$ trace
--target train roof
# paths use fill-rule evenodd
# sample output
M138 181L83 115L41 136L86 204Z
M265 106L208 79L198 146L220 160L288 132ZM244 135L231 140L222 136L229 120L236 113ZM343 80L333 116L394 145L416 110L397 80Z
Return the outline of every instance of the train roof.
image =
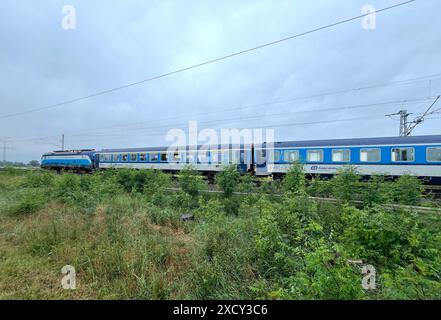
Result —
M373 145L371 146L379 145L377 146L386 145L402 145L425 144L441 144L441 135L427 135L423 136L390 137L357 138L343 139L310 140L274 142L274 148L310 147L353 146ZM160 146L162 147L148 147L130 148L102 149L96 153L108 153L131 152L156 152L167 151L169 147ZM217 149L240 148L240 147L248 149L251 145L247 144L242 146L236 145L215 145L210 147ZM184 146L188 150L194 150L199 149L203 146ZM263 142L263 146L267 145ZM259 148L257 144L255 148Z
M428 135L424 136L416 136L394 137L385 137L363 138L338 139L318 140L293 141L277 142L274 143L274 147L278 148L289 147L298 147L341 146L376 145L402 145L425 144L441 144L441 135Z
M109 149L104 149L97 152L99 153L107 153L130 152L141 152L168 151L169 147L166 147L162 146L160 147L149 147L131 148ZM211 146L207 146L211 149L235 149L246 148L250 149L252 147L249 145L215 145ZM182 147L187 149L188 150L197 150L201 148L202 147L208 147L206 146L201 145L197 146L182 146Z
M44 153L43 156L54 155L71 155L88 154L92 154L96 152L95 149L82 149L80 150L58 150L50 152Z

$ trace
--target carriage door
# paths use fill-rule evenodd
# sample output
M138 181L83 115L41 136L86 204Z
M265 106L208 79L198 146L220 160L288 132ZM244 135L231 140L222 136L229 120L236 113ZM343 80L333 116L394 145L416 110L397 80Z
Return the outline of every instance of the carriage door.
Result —
M254 149L255 155L256 175L259 176L268 175L267 164L267 159L266 155L267 155L266 149L262 148L264 149Z

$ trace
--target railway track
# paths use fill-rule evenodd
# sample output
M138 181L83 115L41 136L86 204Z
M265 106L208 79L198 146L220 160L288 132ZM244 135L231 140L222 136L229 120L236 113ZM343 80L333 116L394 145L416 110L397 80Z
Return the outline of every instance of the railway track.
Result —
M427 207L406 205L396 204L384 204L383 207L390 210L405 209L410 211L414 211L418 213L434 213L441 214L441 206L437 207ZM314 201L321 202L325 202L338 203L340 200L334 198L322 197L314 197L310 196L308 198ZM204 193L218 194L222 194L224 192L217 190L212 190L199 190L199 192ZM261 195L257 193L237 192L232 193L239 196L253 195ZM364 201L354 200L350 202L355 205L363 205ZM174 187L176 188L168 188L168 190L174 192L178 192L182 190L181 188ZM283 196L280 194L271 194L271 196L279 197Z

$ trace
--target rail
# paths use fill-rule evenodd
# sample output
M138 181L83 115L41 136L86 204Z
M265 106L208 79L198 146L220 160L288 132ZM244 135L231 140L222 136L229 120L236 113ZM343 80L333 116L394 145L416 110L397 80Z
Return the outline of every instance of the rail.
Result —
M406 205L394 204L382 204L383 207L391 210L398 209L404 209L421 213L436 213L441 214L441 207L426 207ZM327 202L336 203L340 201L340 200L334 198L314 197L310 196L309 199L320 202ZM258 193L237 192L233 192L234 195L244 196L249 195L262 195ZM221 194L224 192L217 190L199 190L199 192L206 193ZM175 192L182 191L182 188L168 188L166 189ZM357 204L362 204L365 202L358 200L354 200L350 203ZM273 196L280 197L283 195L277 193L275 194L268 194Z

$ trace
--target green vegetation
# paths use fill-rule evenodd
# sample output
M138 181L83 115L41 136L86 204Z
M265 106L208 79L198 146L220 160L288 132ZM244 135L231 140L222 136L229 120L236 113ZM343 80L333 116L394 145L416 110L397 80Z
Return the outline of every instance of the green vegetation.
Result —
M421 183L413 177L405 176L396 181L389 181L380 175L362 183L353 168L348 168L330 180L305 180L299 164L294 164L282 182L265 179L256 187L251 176L240 176L234 167L227 168L216 177L216 187L221 193L200 192L208 188L204 179L190 167L178 174L176 181L160 171L113 170L84 175L9 169L0 173L0 298L53 299L441 299L441 216L438 212L421 214L403 209L386 209L385 203L437 206L436 202L423 196ZM77 290L61 289L61 268L65 265L75 266L77 276ZM363 289L361 268L366 263L376 268L376 290ZM310 196L338 198L337 203L314 201ZM182 221L182 214L193 214L194 220ZM362 260L362 264L353 264L352 260Z

